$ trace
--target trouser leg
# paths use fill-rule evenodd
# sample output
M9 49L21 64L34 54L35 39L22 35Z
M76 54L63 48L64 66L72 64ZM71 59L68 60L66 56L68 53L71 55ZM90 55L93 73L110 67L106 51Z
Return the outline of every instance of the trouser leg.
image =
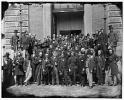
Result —
M21 75L20 76L20 85L23 85L23 77L25 76Z
M19 80L19 75L16 75L16 84L19 85L20 85Z
M73 80L75 86L76 76L76 69L74 69L74 79Z
M113 85L116 86L117 84L117 75L114 75L113 78Z
M91 88L92 84L92 73L89 73L89 85Z
M105 83L107 86L109 81L108 80L109 78L108 71L109 70L105 71Z
M55 75L54 69L53 67L52 78L52 85L56 84L55 83L55 76L54 73Z
M89 72L89 68L86 69L86 70L88 82L89 82L89 85L91 88L92 84L92 73Z
M55 69L56 81L57 85L59 85L59 80L58 73L58 69L56 67Z

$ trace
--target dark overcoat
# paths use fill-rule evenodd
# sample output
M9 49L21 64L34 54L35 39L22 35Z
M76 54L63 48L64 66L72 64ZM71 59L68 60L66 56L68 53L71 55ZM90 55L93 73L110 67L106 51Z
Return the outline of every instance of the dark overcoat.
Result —
M23 66L24 62L24 58L22 57L16 57L15 62L14 60L15 66L15 75L24 75L25 74L24 71L24 67Z
M4 64L2 68L3 70L3 85L7 85L8 87L10 80L11 82L12 70L13 66L12 65L12 60L10 58L6 60L7 62L6 64L4 61Z
M85 67L86 63L86 56L87 55L83 54L82 55L78 57L78 72L81 73L82 73L82 69L84 68L85 70L86 65Z
M15 52L17 50L18 46L19 37L14 35L15 36L12 36L10 41L11 45L12 46L14 47L12 48Z
M78 65L77 61L77 57L73 56L72 56L68 58L68 68L77 68L77 63Z
M24 50L28 50L29 45L30 41L29 37L25 36L22 36L20 39L20 44Z
M97 75L98 78L102 78L102 75L101 77L102 73L102 69L105 69L105 60L104 56L96 56L95 59L96 63Z
M109 56L109 66L111 70L111 74L113 75L117 75L118 73L118 69L117 62L119 61L119 57L115 54L113 54Z

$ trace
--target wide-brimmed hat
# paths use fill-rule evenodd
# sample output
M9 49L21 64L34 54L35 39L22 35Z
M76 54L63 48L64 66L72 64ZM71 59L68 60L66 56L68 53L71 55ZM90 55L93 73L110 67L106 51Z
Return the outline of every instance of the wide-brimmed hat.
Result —
M10 55L9 52L5 52L7 53L2 57L8 57Z
M110 28L108 29L113 29L113 26L111 25L107 26Z
M14 33L18 33L18 30L14 30Z

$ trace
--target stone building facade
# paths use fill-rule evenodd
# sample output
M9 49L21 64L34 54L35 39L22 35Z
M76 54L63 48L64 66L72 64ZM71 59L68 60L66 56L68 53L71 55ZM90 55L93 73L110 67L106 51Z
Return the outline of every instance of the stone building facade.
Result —
M21 30L23 31L27 30L29 33L38 35L35 37L43 41L48 35L52 37L53 34L71 34L75 33L80 34L84 34L86 35L87 33L91 34L91 35L95 33L95 31L100 29L101 28L105 29L105 31L108 35L109 32L108 27L109 25L113 25L114 27L114 31L118 33L119 39L119 46L122 46L122 17L119 9L114 5L106 4L105 6L101 4L92 4L94 5L88 4L72 3L63 3L65 4L57 3L45 3L41 4L23 5L19 5L15 7L11 6L9 6L8 10L5 12L4 23L3 27L6 40L6 50L9 51L10 49L10 39L13 34L14 29L18 29L20 32L20 19L22 22L22 26ZM20 15L20 8L22 13L21 14L21 18Z

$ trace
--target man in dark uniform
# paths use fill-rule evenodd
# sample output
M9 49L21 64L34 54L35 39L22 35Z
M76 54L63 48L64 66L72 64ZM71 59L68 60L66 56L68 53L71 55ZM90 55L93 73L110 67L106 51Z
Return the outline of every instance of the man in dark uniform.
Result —
M15 57L18 49L18 47L19 43L18 45L19 40L19 36L17 35L18 31L19 30L14 30L14 34L15 33L11 38L10 43L11 43L11 47L14 51L14 55Z
M28 49L30 41L29 42L29 37L28 37L25 35L29 33L24 32L20 39L20 44L23 49L23 56L25 60L25 55Z
M117 42L119 41L119 37L118 37L117 33L113 32L113 28L111 24L109 27L110 33L108 35L110 47L112 47L113 50L114 48L114 54L116 52Z
M106 54L106 46L108 42L108 38L106 33L103 32L103 29L100 29L98 36L98 44L100 44L102 48L101 48L105 57Z
M35 74L37 66L38 65L37 60L37 56L34 50L33 53L31 56L31 63L32 71L33 81L35 84L36 80L36 72Z
M54 50L53 55L50 59L51 65L53 67L52 74L52 85L56 84L55 83L55 78L56 80L57 85L59 85L59 81L58 70L59 70L58 67L58 61L57 52L55 51Z
M21 54L20 51L15 59L14 58L15 69L16 81L17 83L15 84L20 85L22 86L23 84L24 74L25 76L24 68L23 67L24 59Z
M43 65L42 67L43 63L43 55L42 51L40 51L36 60L37 66L35 76L36 74L36 79L37 85L42 85L43 83Z
M62 77L61 79L62 79L61 81L62 83L63 86L65 82L66 84L67 85L66 81L67 83L67 62L66 58L65 58L63 53L62 53L60 58L59 61L59 71Z
M12 66L13 67L11 58L9 58L9 55L11 54L7 53L3 56L5 57L3 61L3 67L2 65L3 75L3 87L6 88L10 85L12 74L12 68L13 70Z
M36 38L36 34L33 34L32 39L31 43L32 41L32 49L34 49L35 43L37 41Z
M78 63L78 69L79 79L81 86L83 85L84 87L85 83L85 73L86 75L85 68L86 70L85 65L86 59L86 55L84 50L83 49L81 53L81 51L79 52Z
M69 73L71 80L71 85L74 84L75 85L76 80L76 76L77 62L77 57L75 57L74 52L73 50L71 53L71 57L68 58L68 63Z
M102 51L100 49L98 52L98 56L95 57L96 65L97 71L98 83L99 85L103 85L104 83L104 81L103 78L104 80L103 76L103 72L105 68L105 59L103 54L102 56Z
M44 83L50 85L51 79L50 75L51 77L51 66L49 56L47 55L50 55L46 53L45 56L45 58L43 58L43 65L42 63L43 69L43 77Z

